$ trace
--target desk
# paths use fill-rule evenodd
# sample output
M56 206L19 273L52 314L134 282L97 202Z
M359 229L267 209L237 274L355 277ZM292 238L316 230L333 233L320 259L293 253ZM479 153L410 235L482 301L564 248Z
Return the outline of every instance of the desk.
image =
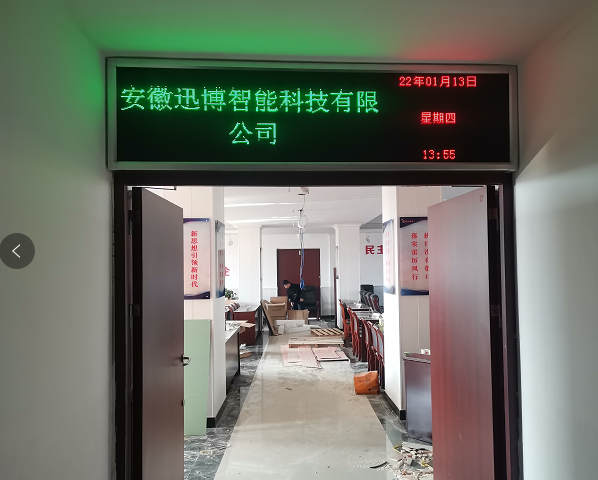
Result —
M240 334L240 344L244 344L248 346L255 345L256 339L262 332L262 309L260 305L255 306L242 306L232 313L232 320L237 321L245 321L256 325L255 328L249 328Z
M240 372L240 361L239 346L240 346L239 333L240 327L236 327L233 329L225 331L225 352L226 358L225 362L226 366L226 385L227 391L235 376L237 376Z
M345 302L346 307L349 308L355 312L369 312L370 310L369 306L366 305L361 303L349 301L350 302Z

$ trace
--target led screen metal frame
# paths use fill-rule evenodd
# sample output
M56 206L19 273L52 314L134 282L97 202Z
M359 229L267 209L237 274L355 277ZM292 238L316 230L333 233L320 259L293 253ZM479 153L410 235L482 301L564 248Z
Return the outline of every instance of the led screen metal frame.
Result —
M515 171L518 166L519 146L518 137L517 72L515 66L499 65L457 65L352 63L254 61L154 59L107 57L107 166L109 170L205 170L219 171L233 166L238 171L350 171L371 170L386 171L409 170L421 171L432 170L457 170L470 171L474 170ZM481 74L496 73L509 74L510 157L508 162L495 163L397 162L316 162L297 162L293 163L275 162L266 163L213 161L205 162L119 162L117 158L116 91L116 67L123 67L213 69L273 69L324 71L357 71L410 73Z

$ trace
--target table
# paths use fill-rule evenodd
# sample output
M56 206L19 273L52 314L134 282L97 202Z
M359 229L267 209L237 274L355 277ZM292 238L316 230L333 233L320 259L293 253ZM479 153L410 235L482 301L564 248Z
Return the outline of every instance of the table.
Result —
M240 334L240 344L244 344L248 346L255 345L256 339L262 332L262 309L260 304L255 306L242 306L240 307L232 313L232 320L242 320L256 325L255 328L249 328Z
M240 343L240 337L239 333L240 327L236 327L225 331L225 350L226 380L226 385L227 391L235 376L237 376L240 372L240 355L239 351Z
M369 306L365 304L357 302L353 302L349 301L350 302L344 302L347 308L349 308L355 312L369 312L370 310Z

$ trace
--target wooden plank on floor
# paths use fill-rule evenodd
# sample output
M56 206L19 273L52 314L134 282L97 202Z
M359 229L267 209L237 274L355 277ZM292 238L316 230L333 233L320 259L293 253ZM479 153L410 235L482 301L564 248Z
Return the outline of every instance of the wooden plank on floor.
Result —
M313 352L318 360L329 359L339 359L339 357L337 353L336 352L336 347L325 347L323 348L315 348L314 347Z
M282 358L284 366L301 366L301 359L296 348L291 350L287 345L281 345L280 350L281 348Z
M339 330L335 329L313 329L311 333L312 333L313 336L321 338L336 337L344 337L344 333Z
M312 349L309 347L302 347L298 349L301 360L303 367L314 368L320 368L319 364L313 353Z
M340 360L350 360L344 352L345 351L340 350L336 352L338 355Z
M331 338L319 337L290 337L288 344L290 348L296 348L300 346L320 347L335 346L343 346L343 339L336 337Z

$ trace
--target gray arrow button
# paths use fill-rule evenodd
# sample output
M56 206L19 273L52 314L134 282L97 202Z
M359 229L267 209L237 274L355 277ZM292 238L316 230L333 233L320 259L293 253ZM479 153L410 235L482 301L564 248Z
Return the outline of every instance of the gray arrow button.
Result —
M35 255L35 248L31 239L23 234L16 233L6 236L0 244L0 258L6 266L15 269L20 269L29 265L32 261Z

